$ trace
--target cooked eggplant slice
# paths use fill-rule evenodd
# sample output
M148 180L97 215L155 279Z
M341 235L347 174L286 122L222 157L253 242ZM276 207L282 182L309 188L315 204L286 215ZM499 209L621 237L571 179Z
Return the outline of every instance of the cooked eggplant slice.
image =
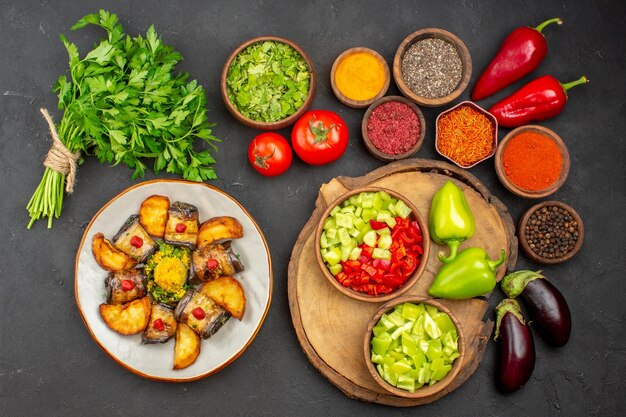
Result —
M190 327L200 336L204 339L208 338L218 331L227 320L232 316L207 296L191 288L181 300L177 306L174 313L175 317L179 322L187 324Z
M105 286L107 293L107 304L118 305L126 303L145 296L147 292L146 289L144 275L140 269L132 269L130 270L112 272L105 278Z
M195 282L205 282L223 276L229 276L244 270L244 267L237 256L233 251L231 247L231 242L228 241L222 244L208 245L200 249L195 250L192 255L192 261L196 277Z
M152 305L150 320L142 336L142 343L147 344L160 343L164 343L175 335L177 327L177 322L174 316L174 308L161 304L157 303Z
M112 241L114 246L121 251L132 257L140 263L144 260L157 248L157 244L140 224L138 215L131 215L124 224Z
M166 243L186 246L195 250L198 231L198 209L193 205L182 202L175 202L170 207L168 213L168 218L165 231L164 240Z

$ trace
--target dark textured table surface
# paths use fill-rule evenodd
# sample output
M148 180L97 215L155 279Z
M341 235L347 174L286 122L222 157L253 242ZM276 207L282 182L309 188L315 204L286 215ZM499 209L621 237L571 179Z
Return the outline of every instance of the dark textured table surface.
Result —
M526 416L623 416L626 366L624 250L625 174L625 28L626 8L623 1L382 1L282 2L262 1L128 1L73 2L68 0L0 1L0 185L1 240L0 285L0 416L214 415L251 416L270 415L349 415ZM291 322L287 296L287 266L293 244L312 210L320 186L337 175L360 176L382 165L365 151L359 132L363 111L344 107L333 97L328 79L334 57L351 46L368 46L380 52L390 63L401 39L421 27L440 27L453 32L466 42L475 64L470 88L509 31L520 25L537 23L554 16L563 17L565 25L547 28L549 55L533 75L553 74L565 82L587 74L592 83L572 91L565 111L557 118L541 123L559 133L568 146L573 161L568 181L552 198L571 204L582 215L588 233L581 252L568 263L542 268L568 299L573 315L573 331L569 345L555 350L536 337L537 365L528 386L511 395L500 395L494 388L495 343L490 343L479 369L462 387L437 402L417 409L396 409L348 399L312 367L298 344ZM207 88L209 119L218 122L215 132L223 141L216 156L219 178L211 184L228 192L248 208L267 236L274 263L274 286L272 307L255 341L239 359L215 375L194 383L172 384L144 380L116 364L91 339L76 308L73 289L75 252L86 224L102 205L122 190L134 183L127 168L103 166L90 158L80 167L76 192L65 200L63 216L48 231L42 221L27 232L28 215L24 208L44 172L41 164L50 142L38 108L47 107L60 119L51 85L67 69L67 57L58 35L63 32L85 52L102 33L92 28L73 33L68 29L82 16L103 7L117 13L127 32L136 35L153 23L164 40L186 57L181 66ZM246 148L257 131L242 126L227 113L219 93L219 76L226 57L243 40L267 33L295 40L310 54L320 78L313 108L333 109L346 119L352 133L348 150L340 161L323 167L310 167L297 160L286 174L273 180L260 177L246 162ZM498 181L491 160L470 170L509 208L515 221L533 203L513 196ZM436 159L433 138L435 116L443 109L424 109L428 132L419 157ZM520 256L518 268L540 268ZM494 306L502 296L497 290L490 301ZM493 97L480 103L489 107ZM398 93L393 83L388 93Z

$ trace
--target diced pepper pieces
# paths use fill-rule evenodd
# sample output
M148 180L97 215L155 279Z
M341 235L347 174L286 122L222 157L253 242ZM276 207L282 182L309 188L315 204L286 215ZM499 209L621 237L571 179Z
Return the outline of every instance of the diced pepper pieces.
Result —
M382 315L377 324L372 329L373 335L371 342L371 360L376 366L377 371L385 381L399 388L412 392L426 384L432 385L445 378L451 370L454 362L459 356L456 328L447 314L428 304L420 304L404 303L397 306L392 310ZM445 331L438 327L439 322L448 330L449 323L443 317L447 318L454 329ZM430 336L437 335L436 339Z

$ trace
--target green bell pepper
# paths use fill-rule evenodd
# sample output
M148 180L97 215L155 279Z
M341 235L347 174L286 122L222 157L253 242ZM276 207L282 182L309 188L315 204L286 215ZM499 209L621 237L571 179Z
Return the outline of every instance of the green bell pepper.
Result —
M433 241L439 244L446 244L450 249L450 254L448 259L453 259L456 255L459 246L461 242L471 237L475 231L475 220L473 215L462 190L451 181L447 181L436 193L432 200L429 218L429 223L430 235ZM440 254L440 260L444 255Z
M505 251L501 250L499 259L494 261L490 259L486 252L482 248L472 247L464 250L457 254L453 259L447 258L441 259L444 264L438 272L429 290L431 296L449 299L466 299L481 295L491 291L496 285L495 269L504 263L505 259Z

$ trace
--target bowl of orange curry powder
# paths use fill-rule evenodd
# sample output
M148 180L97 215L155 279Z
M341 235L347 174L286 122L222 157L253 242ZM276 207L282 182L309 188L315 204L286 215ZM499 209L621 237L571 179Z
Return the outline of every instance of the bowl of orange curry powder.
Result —
M544 127L536 125L526 125L513 130L503 139L496 153L495 162L497 175L504 186L513 193L524 198L542 198L554 193L563 185L568 175L570 167L570 157L566 146L562 139L553 131Z

